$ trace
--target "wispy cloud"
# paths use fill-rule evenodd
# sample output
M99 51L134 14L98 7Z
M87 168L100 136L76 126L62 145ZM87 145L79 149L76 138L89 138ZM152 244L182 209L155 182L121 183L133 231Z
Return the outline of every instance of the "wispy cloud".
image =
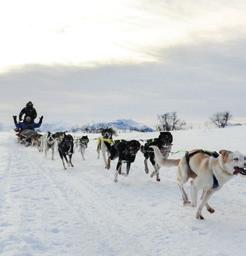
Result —
M209 1L201 0L174 1L152 0L109 0L101 1L97 0L87 1L72 0L66 1L52 1L10 0L1 2L0 17L1 45L0 52L1 57L0 62L1 71L0 78L0 120L9 121L11 115L19 111L26 101L33 100L38 109L39 115L44 114L48 121L61 119L72 122L98 120L110 120L123 117L154 122L158 113L176 111L185 118L190 117L207 119L214 111L229 110L235 115L245 116L244 96L246 92L245 81L245 67L246 61L244 51L246 40L246 2L241 0L234 1L224 0Z
M236 36L245 29L246 19L245 15L246 7L245 1L239 0L235 1L219 0L215 1L193 0L182 1L176 0L169 1L157 0L152 1L142 0L107 0L103 1L99 0L86 1L72 0L40 0L36 1L26 0L21 1L15 0L1 1L0 18L1 41L0 56L1 54L0 66L1 70L14 65L37 64L54 65L58 64L69 65L93 66L117 63L141 63L162 61L155 53L158 48L166 49L173 47L192 44L196 41L222 42Z

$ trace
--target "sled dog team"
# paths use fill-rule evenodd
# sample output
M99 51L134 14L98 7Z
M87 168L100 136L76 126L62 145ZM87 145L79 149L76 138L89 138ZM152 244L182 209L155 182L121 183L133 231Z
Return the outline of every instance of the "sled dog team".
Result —
M111 161L118 159L116 167L114 182L118 182L118 175L123 175L127 176L129 174L131 165L134 161L139 150L144 154L144 162L145 172L149 174L148 159L149 159L154 168L151 177L156 177L156 181L160 181L159 172L160 167L168 167L177 166L177 182L180 189L184 205L190 205L196 208L198 199L198 191L203 190L202 194L201 201L197 209L196 216L197 219L204 219L202 212L204 205L210 213L216 212L208 203L208 201L214 193L222 188L224 184L238 174L246 175L246 156L237 151L220 150L219 153L207 151L200 149L196 149L186 152L184 156L180 159L167 159L171 150L173 139L170 132L161 132L158 138L147 140L142 146L138 140L117 140L113 141L114 132L112 128L101 130L101 137L97 139L97 147L98 159L102 155L106 169L110 169ZM85 158L85 152L90 139L86 136L74 139L71 135L64 132L58 132L53 134L49 133L45 135L38 135L32 138L31 144L38 147L39 151L44 151L46 156L50 150L53 158L56 146L57 148L65 170L68 166L73 167L72 158L74 151L74 143L81 154L83 161ZM191 202L183 186L190 180L191 187ZM126 172L122 173L122 164L126 162Z

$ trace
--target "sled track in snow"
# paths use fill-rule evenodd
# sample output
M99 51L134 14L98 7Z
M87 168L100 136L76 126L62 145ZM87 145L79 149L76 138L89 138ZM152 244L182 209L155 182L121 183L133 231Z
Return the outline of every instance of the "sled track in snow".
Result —
M246 246L240 242L246 234L246 225L242 218L242 209L245 205L244 198L246 192L244 182L240 180L232 181L230 186L214 197L215 202L211 202L218 212L211 216L205 211L206 222L199 222L194 218L195 210L189 207L182 207L180 196L175 180L175 169L161 170L161 182L157 183L143 172L143 159L141 153L137 158L128 177L120 177L118 184L113 183L115 161L109 171L104 169L102 159L96 160L95 145L91 144L86 155L87 161L82 161L79 154L75 153L74 159L75 167L64 171L61 162L57 154L55 162L47 159L34 148L27 148L13 142L13 137L1 139L0 150L1 155L0 170L0 252L1 256L10 256L14 255L23 256L53 256L110 255L114 256L151 255L158 256L164 255L175 256L183 254L188 255L208 255L213 256L234 254L241 255L245 252ZM232 241L229 248L217 247L228 240ZM215 248L213 252L207 248ZM192 241L194 247L189 246Z

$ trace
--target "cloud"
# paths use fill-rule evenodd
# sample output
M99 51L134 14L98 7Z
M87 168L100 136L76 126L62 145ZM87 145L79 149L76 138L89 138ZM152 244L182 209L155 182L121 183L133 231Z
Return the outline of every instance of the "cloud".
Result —
M156 115L164 112L177 111L183 118L207 120L214 112L228 110L235 116L246 116L244 100L246 93L245 81L246 77L244 69L246 58L242 53L246 42L246 36L238 39L219 43L213 43L191 44L187 46L156 50L156 54L164 61L153 64L131 65L111 65L95 68L84 68L73 66L28 66L0 75L0 84L2 92L0 96L0 100L4 106L0 105L1 111L1 119L7 121L8 117L17 112L28 100L32 100L37 107L40 115L44 114L47 121L57 120L65 120L73 123L97 120L106 121L124 117L136 119L140 121L148 120L148 124L156 122Z
M222 42L229 39L235 35L235 30L239 33L244 30L246 22L245 12L246 8L246 1L239 0L235 1L219 0L210 2L203 0L188 0L184 1L174 0L170 1L156 0L152 1L142 0L107 0L103 1L97 0L88 1L84 0L55 0L51 1L43 0L32 1L28 0L19 1L11 0L1 4L0 17L1 45L0 50L0 68L4 71L14 65L40 64L45 65L72 65L95 66L113 63L124 64L128 63L136 64L162 61L155 55L156 49L162 48L179 47L198 41Z
M245 19L246 2L241 0L236 1L220 0L210 2L203 0L172 1L148 0L92 1L53 1L44 20L43 15L48 3L47 1L38 1L38 7L26 0L19 5L20 11L29 6L26 16L18 10L11 17L17 18L13 21L4 9L0 9L0 26L2 33L1 61L8 60L8 64L16 65L0 74L0 121L9 122L12 115L17 113L27 101L32 100L35 104L40 115L44 115L47 121L56 121L63 120L75 123L96 120L106 121L118 118L132 118L140 121L147 120L148 124L156 122L156 114L175 110L184 118L196 118L207 119L213 112L228 110L237 116L245 116L244 97L246 92L245 81L245 62L244 48L246 41ZM7 5L9 12L12 7ZM57 11L57 4L61 7Z

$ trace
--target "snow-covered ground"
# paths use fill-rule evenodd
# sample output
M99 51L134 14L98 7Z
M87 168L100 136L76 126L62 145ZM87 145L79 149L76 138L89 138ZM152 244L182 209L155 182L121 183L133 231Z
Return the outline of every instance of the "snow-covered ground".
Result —
M102 158L98 160L96 153L96 140L90 140L85 162L76 150L74 157L75 168L64 171L60 160L56 153L56 160L45 159L44 155L35 149L17 144L13 133L0 133L0 256L7 256L62 256L67 255L72 256L97 255L114 256L118 255L141 256L169 255L218 256L245 255L246 249L245 239L246 235L246 179L238 176L224 186L222 190L216 193L211 200L211 205L215 207L216 211L213 215L204 210L205 221L198 221L195 217L195 209L182 206L181 196L175 181L175 168L162 168L160 172L162 182L158 183L145 174L143 166L143 155L139 153L128 178L120 176L118 184L113 182L114 176L115 160L110 171L104 169ZM172 151L200 148L211 150L227 149L240 151L246 154L246 127L232 127L227 129L195 130L173 132L174 140ZM156 137L156 133L130 133L119 135L119 138L135 138L142 139ZM174 158L182 157L183 152L170 156Z

